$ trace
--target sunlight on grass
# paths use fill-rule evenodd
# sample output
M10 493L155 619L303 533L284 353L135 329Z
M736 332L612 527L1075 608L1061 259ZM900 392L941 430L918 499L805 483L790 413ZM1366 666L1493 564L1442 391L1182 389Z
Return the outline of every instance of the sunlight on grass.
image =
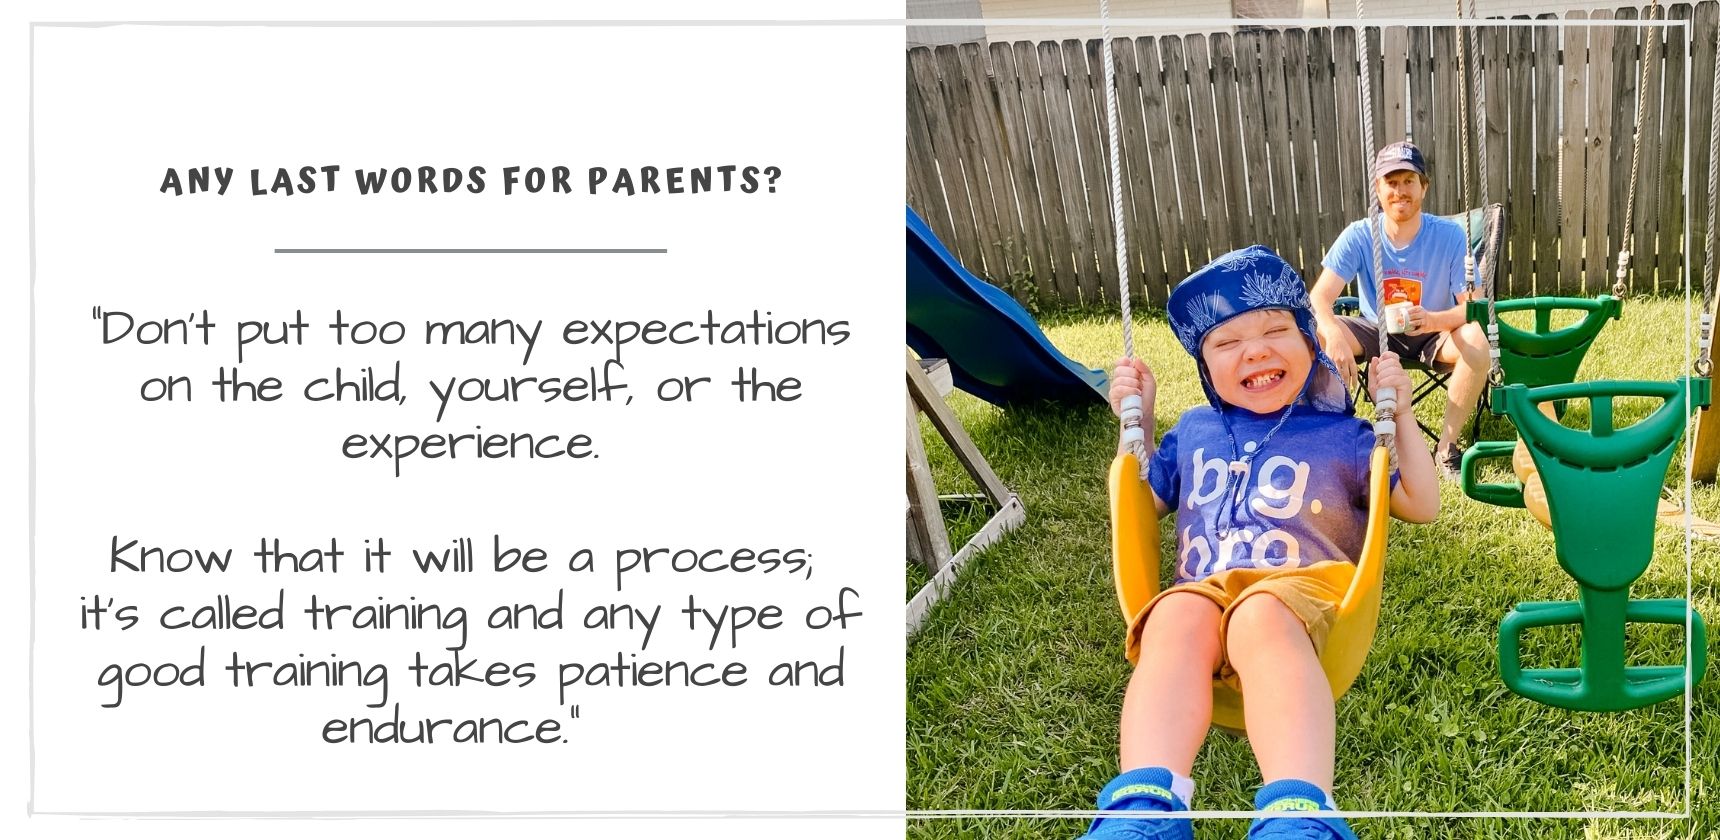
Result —
M1104 472L1114 450L1114 420L1103 407L998 409L958 392L949 401L1006 485L1023 497L1027 523L974 561L910 646L907 667L907 807L914 809L1085 809L1116 768L1117 715L1128 674L1109 568ZM1685 749L1682 702L1604 716L1549 708L1512 695L1497 678L1497 623L1517 601L1575 599L1576 587L1554 558L1551 535L1522 511L1487 508L1445 485L1439 522L1393 530L1381 625L1371 657L1357 684L1338 704L1337 797L1345 808L1402 811L1680 811L1684 809ZM1695 691L1695 820L1688 823L1637 821L1363 820L1357 828L1363 838L1711 837L1720 835L1720 809L1703 801L1720 779L1715 680L1709 679ZM1602 330L1580 377L1666 380L1685 375L1682 300L1627 300L1623 318ZM1202 398L1193 367L1157 313L1139 314L1135 341L1159 378L1157 436ZM1246 810L1260 778L1244 740L1213 735L1197 764L1198 808ZM1088 366L1108 368L1120 351L1120 328L1115 313L1048 315L1042 324L1058 348ZM1080 821L933 820L910 822L911 838L1074 837L1084 829ZM1685 539L1675 529L1660 526L1652 565L1631 589L1634 597L1684 597ZM1695 548L1695 603L1711 621L1720 620L1720 546L1698 542ZM1631 630L1632 663L1675 663L1683 657L1681 629ZM1575 664L1576 634L1549 630L1528 638L1523 656L1530 666ZM929 429L925 436L941 493L964 492L965 475ZM1720 490L1696 487L1695 513L1720 521ZM1240 838L1243 824L1218 822L1196 826L1196 838ZM1634 399L1619 404L1619 426L1643 418L1654 405ZM947 506L955 549L980 523L963 523L960 509ZM1496 440L1512 434L1508 420L1489 417L1481 433ZM1416 411L1429 425L1438 422L1443 403L1428 399ZM1680 489L1685 467L1679 457L1666 481ZM1586 408L1576 407L1567 417L1587 427ZM909 570L910 592L925 575Z

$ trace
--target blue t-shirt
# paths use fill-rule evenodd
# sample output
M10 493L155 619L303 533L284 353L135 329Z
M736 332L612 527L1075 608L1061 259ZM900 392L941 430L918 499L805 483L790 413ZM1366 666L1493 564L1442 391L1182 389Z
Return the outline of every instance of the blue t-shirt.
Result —
M1382 242L1382 266L1387 286L1387 303L1399 295L1430 310L1443 310L1456 306L1456 293L1464 286L1466 239L1462 225L1450 219L1423 213L1421 227L1414 239L1403 249L1395 248L1387 237ZM1374 273L1373 247L1366 218L1352 223L1339 235L1322 261L1323 266L1347 281L1356 280L1359 288L1363 316L1370 320L1377 319L1379 310L1379 290Z
M1375 436L1369 424L1352 415L1299 406L1245 467L1241 458L1256 449L1279 419L1279 413L1260 415L1235 407L1226 410L1237 449L1233 460L1231 438L1217 409L1201 405L1186 412L1164 438L1149 461L1148 483L1166 505L1174 505L1178 556L1175 575L1177 583L1191 582L1230 568L1297 568L1328 560L1356 560L1362 549L1365 535L1370 458Z

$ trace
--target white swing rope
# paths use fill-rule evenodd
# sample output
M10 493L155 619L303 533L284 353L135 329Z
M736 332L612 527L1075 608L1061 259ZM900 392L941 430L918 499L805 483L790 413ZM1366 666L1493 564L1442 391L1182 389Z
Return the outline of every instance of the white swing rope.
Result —
M1468 67L1479 63L1468 60L1474 52L1473 31L1469 26L1460 27L1456 35L1457 81L1463 89L1460 95L1461 103L1457 109L1460 134L1459 177L1460 189L1460 204L1464 211L1463 222L1465 249L1465 262L1464 279L1466 292L1472 292L1475 286L1475 261L1467 243L1472 242L1472 226L1468 209L1472 208L1469 171L1471 128L1468 110L1465 106L1473 100L1473 91L1479 84L1469 85ZM1464 17L1463 0L1455 0L1458 19ZM1478 111L1477 118L1482 116Z
M1357 60L1361 84L1363 140L1363 166L1368 175L1365 181L1366 203L1369 215L1367 226L1370 235L1376 288L1376 322L1378 345L1382 352L1388 347L1389 335L1384 314L1383 250L1384 228L1384 214L1379 202L1372 162L1376 147L1373 131L1374 109L1366 28L1358 26L1356 30ZM1374 395L1375 415L1373 426L1378 444L1389 449L1391 469L1396 469L1397 455L1395 444L1396 430L1395 417L1397 398L1394 388L1382 387ZM1357 20L1365 17L1364 3L1357 0Z
M1123 213L1120 168L1120 135L1116 91L1115 65L1108 23L1108 0L1100 0L1102 57L1104 68L1105 97L1109 151L1109 182L1113 224L1116 247L1120 303L1125 357L1135 359L1129 286L1130 275L1126 233ZM1142 426L1142 396L1134 395L1123 399L1121 407L1122 439L1128 451L1136 457L1142 476L1146 475L1145 432Z

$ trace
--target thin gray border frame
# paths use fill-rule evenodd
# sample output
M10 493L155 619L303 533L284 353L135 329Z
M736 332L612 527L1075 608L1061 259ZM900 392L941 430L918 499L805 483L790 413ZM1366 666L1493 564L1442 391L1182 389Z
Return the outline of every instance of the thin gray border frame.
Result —
M35 674L36 644L36 547L37 525L36 478L36 397L37 375L36 324L36 33L39 28L180 27L391 28L803 27L862 26L914 27L948 25L1055 26L1233 26L1238 18L996 19L619 20L463 21L31 21L29 56L29 206L30 334L28 392L29 485L28 508L29 592L31 613L28 662L29 782L26 816L165 819L702 819L718 818L767 819L833 818L838 819L950 819L996 817L1055 819L1099 816L1099 811L1031 810L618 811L346 810L320 811L36 811L36 791ZM1683 812L1423 812L1347 811L1338 813L1355 818L1443 818L1692 820L1692 684L1685 680L1685 779ZM1412 18L1355 19L1350 18L1246 20L1249 24L1311 27L1356 26L1530 26L1644 28L1650 26L1687 28L1691 22L1670 19L1611 21L1531 21ZM1690 128L1687 120L1684 145L1685 249L1691 247ZM1686 667L1690 666L1691 646L1689 642L1692 588L1692 543L1686 527ZM1253 811L1200 811L1179 817L1241 819L1263 815ZM1690 260L1683 261L1687 307L1685 356L1688 367L1691 352L1689 341ZM1685 110L1688 115L1694 61L1685 64ZM1686 478L1686 522L1690 515L1688 466L1695 442L1687 441Z

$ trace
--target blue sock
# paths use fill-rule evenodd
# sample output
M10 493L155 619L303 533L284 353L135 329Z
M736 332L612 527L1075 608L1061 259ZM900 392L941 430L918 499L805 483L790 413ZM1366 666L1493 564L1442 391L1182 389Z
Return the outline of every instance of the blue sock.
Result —
M1313 812L1335 810L1326 792L1318 786L1302 780L1284 779L1263 786L1255 797L1255 810L1274 812L1309 812L1310 816L1304 820L1278 819L1256 819L1251 826L1248 836L1252 838L1271 838L1282 828L1289 837L1288 830L1295 824L1316 823L1325 827L1333 837L1342 840L1357 840L1343 819L1337 817L1317 818L1312 816ZM1298 838L1307 834L1296 834Z
M1097 798L1098 809L1104 811L1126 811L1169 812L1188 810L1188 806L1173 790L1173 774L1167 769L1158 766L1131 770L1120 774L1104 787ZM1132 825L1140 831L1125 836L1155 836L1144 831L1150 826L1157 829L1165 837L1192 837L1192 829L1188 820L1117 820L1113 823ZM1089 830L1089 836L1096 836L1105 818L1095 819ZM1111 828L1121 829L1122 824Z

